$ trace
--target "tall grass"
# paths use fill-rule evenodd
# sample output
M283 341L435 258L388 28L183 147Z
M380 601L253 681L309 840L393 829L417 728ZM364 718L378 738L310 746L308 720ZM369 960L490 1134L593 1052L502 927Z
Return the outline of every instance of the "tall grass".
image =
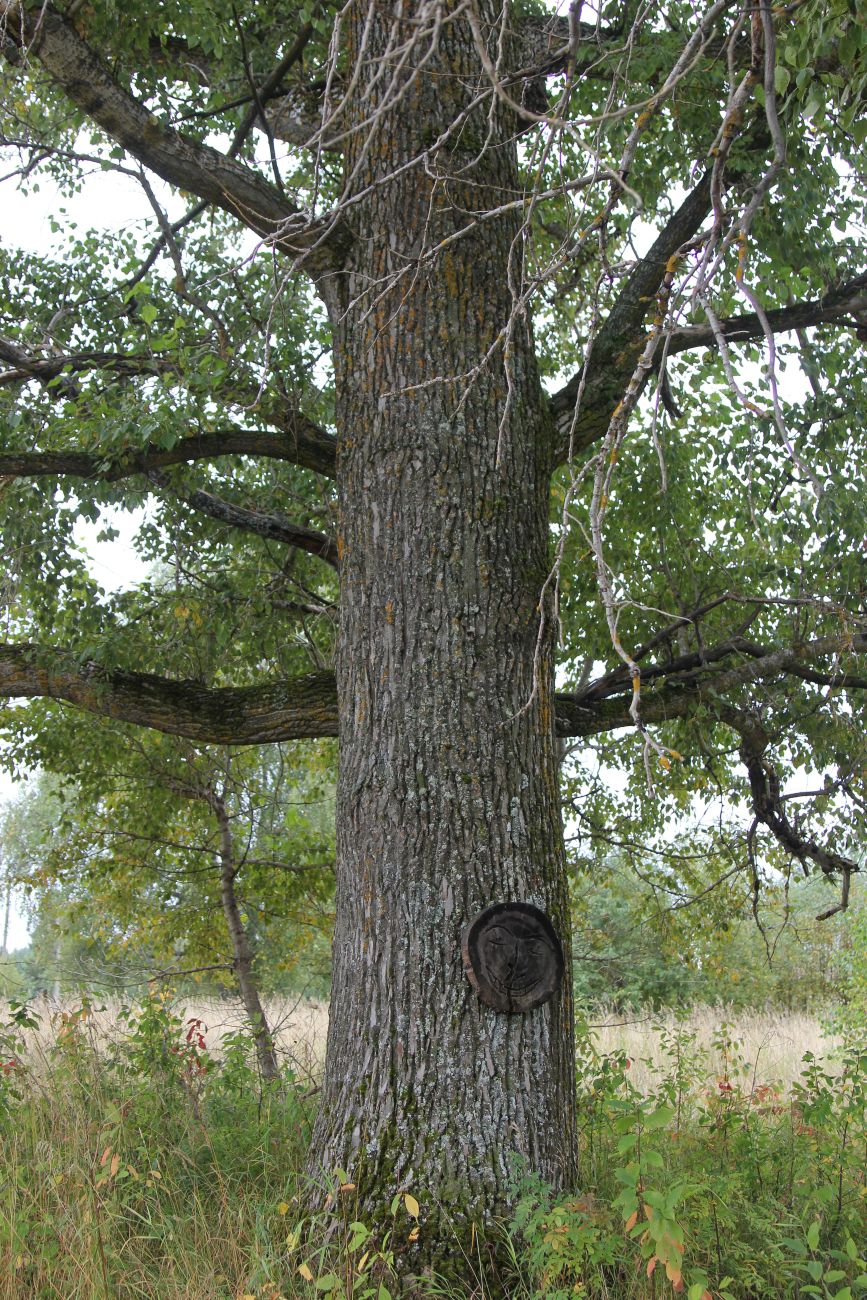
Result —
M303 1217L306 1187L304 1170L328 1009L312 1003L270 1006L286 1068L283 1088L262 1090L237 1008L218 1001L177 1006L156 996L137 1009L120 1006L44 1008L38 1025L23 1012L0 1009L0 1300L132 1300L224 1300L329 1297L333 1300L377 1300L398 1292L388 1244L356 1221L347 1202L345 1231L328 1234ZM677 1017L616 1016L597 1007L579 1032L578 1076L581 1135L581 1190L559 1199L516 1167L513 1217L491 1230L512 1262L509 1281L487 1292L472 1274L447 1286L453 1300L504 1293L519 1300L656 1300L682 1289L690 1300L853 1300L867 1292L867 1182L867 1055L854 1037L825 1038L813 1017L701 1010ZM401 1188L393 1208L401 1242L425 1222L424 1189Z
M720 1048L722 1026L726 1028L725 1039L737 1045L758 1086L770 1082L788 1089L801 1077L805 1052L832 1060L843 1042L816 1014L775 1008L733 1010L723 1005L701 1005L678 1011L618 1013L615 1009L599 1006L589 1009L585 1017L588 1034L599 1054L621 1053L631 1060L631 1081L644 1095L652 1092L671 1065L667 1045L674 1033L683 1032L690 1040L706 1077L718 1077L727 1066Z
M733 1010L723 1005L700 1005L677 1012L671 1010L622 1012L603 1004L587 1008L578 1023L579 1033L586 1034L599 1054L621 1053L631 1060L632 1084L645 1094L653 1091L669 1064L664 1042L678 1027L692 1039L709 1078L718 1074L724 1065L718 1049L719 1030L723 1025L753 1069L758 1083L773 1081L788 1089L800 1076L805 1052L831 1059L841 1044L840 1036L829 1031L819 1016L806 1012L772 1009ZM293 1072L313 1085L320 1077L324 1059L329 1007L325 1002L285 996L265 1001L268 1024L273 1028L279 1055ZM200 1020L208 1052L219 1060L224 1040L245 1029L245 1008L236 1000L202 997L176 1000L173 1011L182 1019ZM31 1064L51 1056L61 1018L79 1003L42 1001L39 1029L27 1033ZM123 1003L115 997L93 1002L86 1025L90 1043L103 1048L124 1031L119 1018ZM9 1005L0 1000L0 1022Z

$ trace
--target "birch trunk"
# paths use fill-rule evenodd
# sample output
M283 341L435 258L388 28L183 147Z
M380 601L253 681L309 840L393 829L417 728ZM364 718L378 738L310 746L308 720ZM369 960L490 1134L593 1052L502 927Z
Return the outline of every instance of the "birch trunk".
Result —
M220 837L220 877L221 899L233 953L233 965L241 997L253 1035L259 1069L264 1081L277 1081L281 1074L273 1039L261 1001L253 970L253 953L236 895L234 884L237 872L231 824L227 808L222 798L213 794L207 797L218 824Z

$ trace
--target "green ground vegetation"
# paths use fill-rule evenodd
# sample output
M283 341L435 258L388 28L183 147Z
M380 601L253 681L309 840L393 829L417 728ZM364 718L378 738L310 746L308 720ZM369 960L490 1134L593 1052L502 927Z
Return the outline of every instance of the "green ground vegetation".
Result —
M50 1014L13 1003L0 1030L0 1296L5 1300L62 1296L90 1300L250 1300L327 1296L332 1300L384 1300L399 1293L392 1266L398 1252L413 1251L425 1187L397 1188L389 1232L375 1238L353 1210L353 1188L340 1170L330 1171L330 1203L319 1219L306 1217L305 1153L317 1097L307 1081L286 1071L279 1085L260 1086L250 1039L244 1032L224 1038L219 1061L210 1057L199 1019L180 1014L164 992L120 1010L108 1039L96 1035L93 1003ZM579 1025L578 1082L581 1104L581 1187L559 1200L519 1166L514 1171L516 1209L492 1230L505 1235L514 1267L506 1293L519 1299L649 1300L682 1292L692 1300L851 1300L867 1293L865 1147L867 1140L867 1039L850 1025L827 1060L807 1052L797 1082L787 1088L760 1075L725 1025L719 1030L717 1075L709 1076L686 1018L663 1037L664 1066L649 1092L634 1087L626 1053L599 1054ZM486 1294L486 1241L480 1237L465 1260L466 1285L458 1289L431 1279L415 1294L464 1300Z

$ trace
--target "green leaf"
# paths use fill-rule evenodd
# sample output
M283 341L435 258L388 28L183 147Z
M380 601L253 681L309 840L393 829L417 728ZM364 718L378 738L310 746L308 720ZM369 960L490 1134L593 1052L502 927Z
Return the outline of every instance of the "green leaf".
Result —
M819 1244L820 1234L820 1224L818 1220L811 1223L806 1234L806 1241L811 1250L815 1250Z
M674 1107L666 1105L662 1105L644 1119L644 1128L648 1131L654 1131L663 1128L670 1124L675 1117L676 1111Z

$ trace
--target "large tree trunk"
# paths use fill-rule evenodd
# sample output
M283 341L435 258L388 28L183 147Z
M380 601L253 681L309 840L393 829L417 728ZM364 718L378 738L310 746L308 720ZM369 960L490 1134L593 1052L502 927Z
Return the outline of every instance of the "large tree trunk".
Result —
M390 180L384 178L426 149L467 104L484 77L464 19L443 26L437 51L410 85L395 112L349 139L347 170L359 195L356 241L334 316L340 509L341 599L338 681L341 720L334 973L325 1082L313 1153L317 1170L346 1169L369 1213L403 1188L423 1203L420 1249L436 1264L446 1216L457 1228L506 1208L515 1155L557 1187L575 1175L574 1081L568 911L552 706L551 618L540 639L539 602L548 566L548 499L553 434L543 401L528 321L514 310L510 285L521 281L521 237L514 213L484 221L434 256L428 250L519 194L513 119L507 110L473 112L447 148ZM461 929L482 907L505 900L532 902L549 914L566 948L566 981L552 1001L525 1014L503 1014L483 1006L461 969ZM372 115L390 78L387 5L375 6L365 57L349 56L364 78L387 69L363 107ZM398 45L413 34L404 22L394 32ZM513 321L507 351L501 334Z

